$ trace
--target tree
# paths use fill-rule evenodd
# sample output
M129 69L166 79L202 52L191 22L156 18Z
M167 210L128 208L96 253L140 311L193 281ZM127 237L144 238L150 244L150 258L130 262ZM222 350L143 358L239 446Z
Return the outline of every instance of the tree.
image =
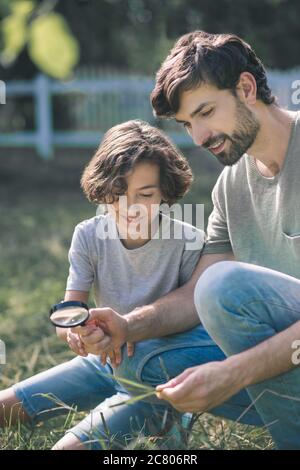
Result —
M300 29L298 23L300 15L300 0L110 0L44 0L39 3L32 0L0 0L0 14L3 18L0 28L2 69L0 65L0 77L8 78L24 76L28 78L36 73L36 67L54 76L61 78L71 72L77 64L82 65L110 66L127 69L153 75L177 37L189 31L201 29L211 32L230 32L238 34L252 45L267 67L286 69L299 65L298 45L300 41ZM81 51L79 59L79 45Z
M62 15L53 11L57 3L57 0L44 0L41 4L31 0L14 0L10 2L6 0L0 0L0 4L1 12L4 12L4 17L1 22L0 26L2 41L0 56L0 62L3 68L8 68L14 64L24 49L27 48L28 55L32 62L42 71L55 78L62 79L68 77L77 63L79 58L79 46L77 41L71 32L66 21Z

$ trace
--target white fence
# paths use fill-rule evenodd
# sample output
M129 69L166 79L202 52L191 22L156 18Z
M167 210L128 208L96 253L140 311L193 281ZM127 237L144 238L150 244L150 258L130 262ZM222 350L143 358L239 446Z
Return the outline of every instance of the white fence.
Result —
M92 78L78 78L66 83L51 80L43 75L38 75L33 81L14 81L6 84L6 101L8 105L11 98L15 99L26 96L32 97L34 102L34 129L30 131L5 132L0 135L0 147L34 147L42 158L50 158L55 147L96 147L99 143L104 132L113 125L128 119L139 118L147 121L153 124L157 124L153 116L149 100L149 96L154 84L154 79L146 77L119 75L99 75ZM288 109L296 109L300 106L292 98L294 93L293 84L300 79L300 68L288 72L268 71L269 83L280 104ZM53 121L54 116L53 105L54 96L64 96L65 106L63 110L70 118L72 126L72 130L59 130L54 128ZM160 126L165 130L177 145L184 147L191 145L191 139L186 134L183 129L173 122L160 121ZM6 105L2 104L0 108L1 113Z

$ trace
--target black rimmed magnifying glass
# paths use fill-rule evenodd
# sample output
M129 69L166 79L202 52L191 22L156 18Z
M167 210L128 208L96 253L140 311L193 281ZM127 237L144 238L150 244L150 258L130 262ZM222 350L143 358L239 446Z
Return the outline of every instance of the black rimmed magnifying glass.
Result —
M59 303L52 306L49 313L50 321L56 326L62 328L69 328L73 327L82 326L88 321L89 317L89 309L88 305L82 302L78 301L63 301Z

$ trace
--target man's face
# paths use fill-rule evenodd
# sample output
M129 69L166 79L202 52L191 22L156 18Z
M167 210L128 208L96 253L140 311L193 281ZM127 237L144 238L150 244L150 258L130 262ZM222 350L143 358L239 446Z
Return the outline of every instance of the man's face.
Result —
M203 84L199 88L189 91L183 92L180 101L180 107L175 117L176 121L182 123L192 138L196 145L200 145L212 152L223 165L234 165L253 144L260 128L259 123L254 113L237 97L232 94L230 90L220 90L211 85Z

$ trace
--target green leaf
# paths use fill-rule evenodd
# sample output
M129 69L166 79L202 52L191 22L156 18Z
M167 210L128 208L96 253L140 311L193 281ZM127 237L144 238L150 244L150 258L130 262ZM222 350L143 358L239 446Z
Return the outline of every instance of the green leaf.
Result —
M11 6L12 14L20 17L27 18L32 12L35 6L35 2L30 0L17 0L13 2Z
M44 72L57 79L63 79L68 77L79 60L79 46L77 41L71 32L63 17L57 13L51 13L39 17L33 21L30 26L28 41L28 48L29 54L33 62Z
M4 46L1 52L0 59L1 63L5 66L9 66L17 57L25 45L27 37L27 28L26 23L22 17L10 15L3 19L1 24L2 34Z
M26 44L27 38L27 20L34 8L35 4L33 1L22 0L12 2L10 6L11 14L5 17L0 24L0 29L2 30L2 34L4 46L0 55L0 61L3 66L9 66L15 61L19 54Z

